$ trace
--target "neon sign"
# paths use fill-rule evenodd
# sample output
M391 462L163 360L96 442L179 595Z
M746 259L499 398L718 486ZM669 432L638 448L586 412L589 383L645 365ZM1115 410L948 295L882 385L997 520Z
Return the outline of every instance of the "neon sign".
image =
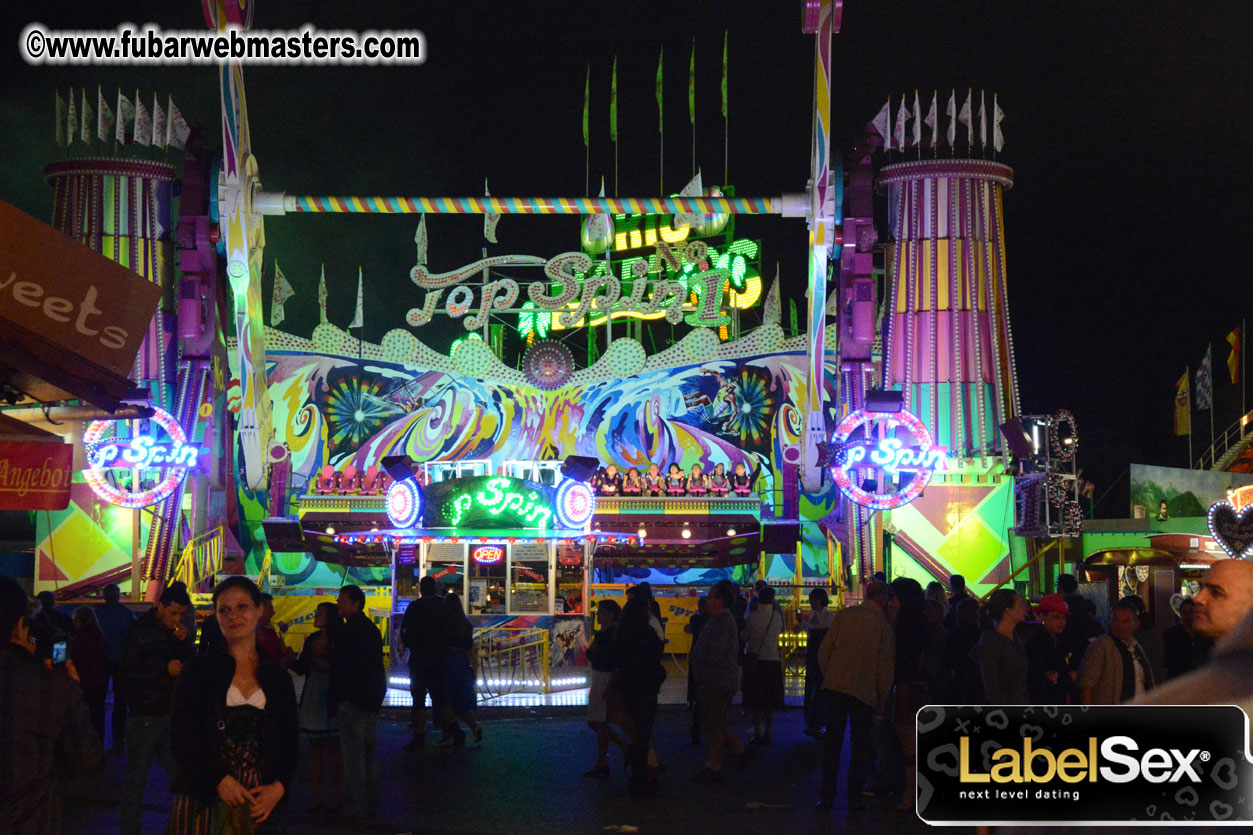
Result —
M167 444L147 435L137 435L128 441L116 438L106 440L103 435L109 428L118 426L118 421L93 421L83 435L89 466L84 472L84 478L96 494L106 501L122 507L132 508L145 507L161 502L176 490L190 468L194 468L198 462L199 448L189 444L182 428L174 417L164 410L155 408L151 420L168 435L170 440ZM124 489L109 481L108 471L114 468L131 468L133 489ZM151 488L138 490L141 472L149 469L165 470L164 476Z
M498 545L485 545L473 548L471 552L471 559L475 562L481 564L494 564L498 563L503 559L504 553L503 547Z
M888 509L902 506L916 499L928 484L934 471L944 467L946 448L935 446L929 432L918 417L909 412L885 413L858 410L849 414L838 426L832 439L836 452L832 470L835 481L843 493L853 502L874 509Z
M506 476L479 476L436 483L427 489L425 497L427 504L425 519L429 527L549 528L554 514L552 503L552 490L541 485Z
M583 528L593 515L595 507L595 498L591 489L587 484L566 478L557 489L557 506L558 521L566 528Z

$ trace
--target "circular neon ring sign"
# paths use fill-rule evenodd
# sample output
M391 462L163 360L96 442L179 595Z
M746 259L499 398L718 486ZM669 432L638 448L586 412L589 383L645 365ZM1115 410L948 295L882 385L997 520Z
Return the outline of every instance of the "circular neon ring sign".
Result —
M837 453L832 472L839 489L854 503L874 509L891 509L910 503L920 495L929 483L934 470L943 468L946 448L934 446L932 436L920 419L906 410L896 413L869 412L863 409L852 412L839 424L832 438ZM891 481L907 477L894 492L874 492L866 490L853 474L880 472ZM885 479L879 478L875 482L881 485Z
M590 520L595 510L595 497L591 489L587 484L565 478L557 490L557 509L559 520L565 528L581 528Z
M140 508L160 503L176 490L191 466L195 466L198 450L188 445L185 433L175 418L163 409L154 408L151 420L166 432L172 445L172 452L165 461L153 455L154 444L151 438L140 436L131 441L130 450L117 455L117 450L112 448L110 456L101 454L102 448L115 446L103 440L106 431L118 421L93 421L82 436L90 466L84 472L84 478L96 494L106 501L125 508ZM123 490L110 483L106 476L107 470L117 466L129 466L143 469L146 462L153 468L169 469L167 474L155 487L140 491ZM142 449L145 458L137 460L138 456L126 456ZM178 454L184 450L188 451L186 455ZM174 463L176 457L182 464Z
M389 519L395 528L409 528L415 525L421 515L422 503L421 491L413 479L405 479L393 483L388 490L386 498L386 506Z

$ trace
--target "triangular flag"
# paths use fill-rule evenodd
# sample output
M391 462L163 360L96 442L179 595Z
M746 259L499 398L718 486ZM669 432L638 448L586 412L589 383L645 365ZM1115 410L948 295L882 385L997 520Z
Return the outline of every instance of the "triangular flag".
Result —
M135 109L129 100L123 95L119 88L117 99L117 116L115 136L115 141L122 145L127 144L128 130L135 116Z
M137 90L135 100L135 110L134 141L144 146L149 146L151 142L152 124L148 111L142 102Z
M153 111L152 138L152 145L159 148L165 148L167 126L167 120L165 111L160 106L155 93L154 92Z
M698 197L703 195L702 173L698 171L696 175L679 193L679 197ZM674 228L686 227L691 228L700 225L701 215L697 213L682 213L674 215Z
M617 56L615 56L613 65L611 83L610 114L610 137L612 142L617 143Z
M363 327L363 277L361 268L359 265L359 273L357 294L355 312L352 321L349 323L348 328Z
M294 290L282 272L276 259L275 264L275 277L272 297L271 326L276 327L284 321L285 317L284 305L287 300L295 295Z
M426 224L426 216L424 212L420 217L420 220L415 233L416 257L415 266L425 266L428 262L428 236Z
M723 67L721 84L722 104L722 114L725 120L728 116L728 88L727 84L728 74L728 62L727 53L728 31L724 29Z
M931 144L933 149L938 148L938 91L933 91L933 98L927 115L924 121L930 130L931 134Z
M71 87L68 99L68 111L66 119L66 146L72 145L79 129L76 104Z
M946 110L946 114L949 120L947 131L947 140L950 153L955 146L956 138L957 112L955 94L955 88L951 91Z
M93 131L95 127L93 123L94 112L86 96L86 88L81 88L81 124L80 139L83 144L90 146L92 141Z
M913 122L912 131L912 142L914 147L917 148L921 146L922 126L922 117L920 107L919 93L916 89L912 112L912 118Z
M780 290L780 276L778 264L776 267L776 275L766 296L762 310L762 325L781 325L782 308Z
M586 70L585 80L584 101L582 127L584 146L588 148L590 143L589 122L590 88L590 64Z
M100 142L108 143L113 142L115 118L112 110L103 97L101 89L98 85L97 120L97 134Z
M175 104L171 96L167 98L167 127L165 145L184 151L190 133L190 127Z
M979 133L980 137L981 151L986 152L987 148L987 114L985 104L985 92L981 90L980 104L979 109Z
M694 127L695 117L695 98L694 75L695 47L695 40L693 39L691 56L689 66L689 89L688 93L689 113L689 121Z
M967 133L967 141L968 149L973 146L972 116L972 111L971 107L972 101L972 90L968 89L968 95L958 115L958 121L966 127Z
M890 149L892 141L891 128L891 113L890 98L885 103L879 112L874 118L871 124L874 129L882 138L886 149Z
M1003 148L1004 141L1000 125L1004 117L1004 113L999 107L996 94L994 94L993 141L994 150L999 153Z
M328 298L325 274L325 267L323 263L321 270L318 292L318 298L320 314L320 324L327 324L327 304Z
M55 112L55 140L58 147L66 147L66 142L65 132L66 124L66 103L58 89L56 93Z
M496 238L496 229L501 217L499 213L488 212L484 214L484 236L487 241L494 244L498 242ZM485 177L485 197L490 197L490 193L488 187L487 179Z
M897 122L895 128L895 133L896 145L899 150L903 151L905 147L906 137L906 124L910 116L906 101L906 97L903 95L900 102L897 114Z

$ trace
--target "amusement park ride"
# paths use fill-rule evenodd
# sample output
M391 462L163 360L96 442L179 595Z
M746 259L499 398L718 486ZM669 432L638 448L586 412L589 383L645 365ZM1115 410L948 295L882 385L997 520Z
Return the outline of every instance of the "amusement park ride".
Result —
M840 0L807 0L803 29L815 39L813 119L809 179L804 193L745 198L698 186L671 197L412 197L296 195L264 190L251 141L242 67L221 65L222 156L212 164L199 135L187 142L178 218L169 218L174 166L137 160L83 158L49 165L59 228L170 290L178 265L177 306L157 314L132 375L149 392L150 420L101 419L87 429L87 484L108 504L131 509L132 563L97 573L89 563L56 590L68 597L132 574L132 594L152 597L174 576L201 587L227 567L289 582L327 587L352 571L387 568L397 609L420 572L461 584L474 613L506 615L584 613L597 585L665 566L676 583L699 585L740 566L782 585L829 584L853 593L877 569L927 580L963 572L976 589L1004 581L1027 546L1012 540L1014 477L999 428L1019 414L1008 307L1001 203L1012 170L969 154L958 158L953 137L941 148L936 123L926 156L915 127L916 160L882 164L888 137L866 136L843 155L830 150L830 49L842 17ZM575 214L584 216L582 248L554 256L500 255L437 274L421 258L409 275L425 298L406 317L415 329L439 315L461 320L467 336L445 356L400 330L369 346L322 321L310 342L263 326L262 281L266 218L306 212L388 214ZM738 213L804 218L809 228L806 334L784 338L777 284L764 294L754 244L719 235ZM753 496L596 497L585 483L597 463L640 468L663 463L745 464L755 478ZM529 344L518 369L501 362L487 323L505 314L516 316ZM581 370L551 331L604 326L604 354ZM692 328L673 347L650 355L631 333L632 323L651 319ZM203 0L211 28L250 27L256 4ZM303 376L298 359L313 353L349 376ZM406 382L387 391L368 378L366 364L390 366ZM889 242L881 243L875 215L876 187L887 196ZM738 316L763 299L763 326L741 335ZM525 267L543 274L524 288L498 270ZM39 580L56 580L60 570L41 544ZM304 558L302 572L286 571L282 554ZM364 429L339 433L346 413Z

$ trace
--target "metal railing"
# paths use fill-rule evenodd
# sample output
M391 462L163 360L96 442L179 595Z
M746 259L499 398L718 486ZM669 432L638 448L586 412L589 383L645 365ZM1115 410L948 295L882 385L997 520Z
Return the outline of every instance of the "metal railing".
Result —
M1202 452L1194 467L1196 469L1214 469L1218 466L1225 466L1230 463L1229 456L1243 447L1245 441L1253 432L1253 412L1244 415L1232 424L1220 435L1215 438L1211 447Z
M190 591L196 591L199 583L214 578L223 565L224 543L224 531L222 527L218 527L189 541L183 550L179 560L172 573L172 578L184 582Z
M549 631L545 628L483 627L474 630L476 684L480 699L490 699L513 692L538 688L543 694L551 691L549 643Z

